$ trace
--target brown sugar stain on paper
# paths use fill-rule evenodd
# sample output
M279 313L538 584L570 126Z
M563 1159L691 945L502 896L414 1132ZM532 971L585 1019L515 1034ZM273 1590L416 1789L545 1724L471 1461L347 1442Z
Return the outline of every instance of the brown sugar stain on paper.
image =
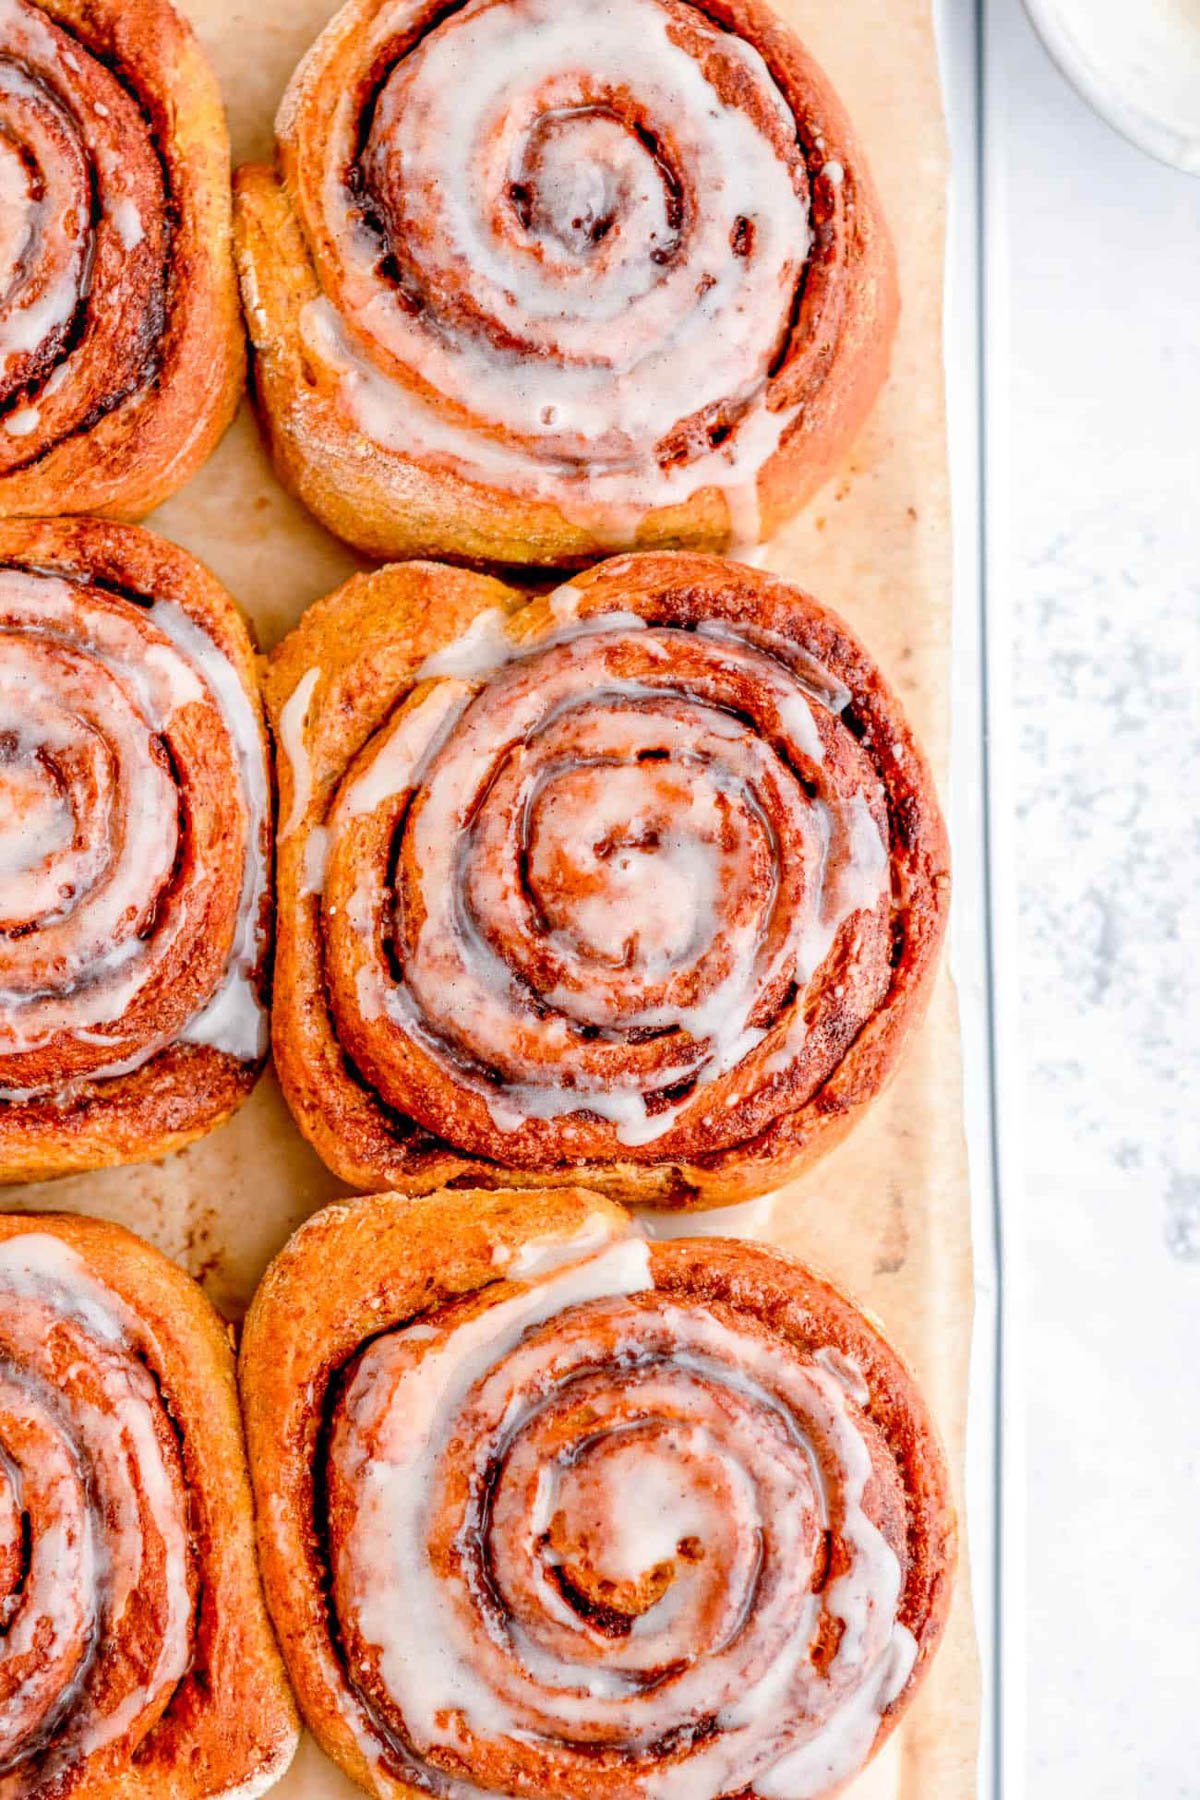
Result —
M770 547L765 562L843 613L898 688L947 794L950 655L950 547L941 342L941 295L946 155L929 0L892 0L884 23L873 0L775 0L775 10L798 30L839 88L867 151L899 249L903 311L892 376L850 465ZM907 1051L896 1079L849 1140L781 1194L765 1233L835 1278L875 1312L920 1377L951 1451L961 1513L972 1284L957 1019L950 982L942 974L925 1028ZM191 1269L223 1312L239 1315L270 1257L309 1212L346 1191L299 1138L269 1072L239 1116L214 1136L157 1165L107 1171L7 1193L3 1204L98 1213L138 1230ZM247 406L206 468L149 523L205 559L251 614L263 648L269 649L312 601L362 565L281 492L270 471ZM978 1676L965 1561L947 1637L927 1684L897 1735L848 1792L857 1800L966 1800L974 1791ZM269 155L273 111L293 66L334 9L328 0L182 0L213 56L225 93L237 161ZM274 1791L283 1800L348 1800L357 1792L307 1740L292 1771Z

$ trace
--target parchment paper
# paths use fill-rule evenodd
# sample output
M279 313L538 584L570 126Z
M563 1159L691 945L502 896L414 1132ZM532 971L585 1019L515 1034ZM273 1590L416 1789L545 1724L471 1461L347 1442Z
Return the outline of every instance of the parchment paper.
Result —
M773 546L764 560L846 615L895 682L947 792L950 620L949 531L941 340L942 253L946 157L929 0L773 0L833 77L863 138L899 248L904 315L891 380L849 468ZM780 1195L767 1224L760 1209L730 1223L742 1235L769 1236L829 1273L874 1311L921 1378L947 1442L958 1482L960 1519L971 1304L969 1213L961 1119L959 1038L952 991L943 972L927 1022L892 1086L846 1143ZM96 1212L139 1231L192 1270L224 1314L240 1316L267 1261L310 1211L345 1191L300 1139L269 1072L244 1110L223 1131L158 1165L104 1172L4 1193L0 1206ZM205 559L251 615L268 650L311 603L359 565L283 494L270 471L246 407L206 469L148 522ZM965 1800L973 1794L978 1685L964 1546L956 1600L946 1640L917 1704L880 1758L849 1790L855 1800ZM270 157L274 109L298 57L335 8L335 0L176 0L193 19L216 63L230 117L235 161ZM357 1791L306 1741L291 1772L274 1792L283 1800L350 1800Z

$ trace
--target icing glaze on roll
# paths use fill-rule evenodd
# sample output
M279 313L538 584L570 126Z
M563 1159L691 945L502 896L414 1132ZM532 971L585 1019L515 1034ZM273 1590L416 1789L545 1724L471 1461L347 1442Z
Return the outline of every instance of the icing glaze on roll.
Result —
M708 483L752 493L758 469L778 444L791 414L765 411L766 386L788 330L810 243L807 178L786 104L754 47L661 0L617 0L598 9L584 0L477 0L442 21L394 67L377 97L361 170L353 191L330 166L321 198L330 251L325 266L347 334L327 300L316 303L307 328L322 353L342 361L344 388L363 432L389 448L442 454L486 480L559 495L581 476L616 506L663 506ZM407 6L383 9L362 55L396 38ZM399 306L380 289L380 259L390 253L397 263ZM353 130L355 95L343 97L335 130L344 138ZM421 390L438 395L437 413L421 401ZM369 358L355 356L355 339L370 345ZM408 379L387 380L392 362Z
M501 561L564 562L638 542L651 515L672 512L649 542L757 542L768 514L791 511L840 458L882 380L895 309L891 252L840 106L802 47L754 0L712 6L701 0L474 0L448 7L417 0L348 0L299 66L277 117L281 191L265 169L241 172L239 237L244 294L264 377L259 391L285 474L349 538L394 553L436 550L422 521L434 494L448 503L443 550ZM358 525L338 507L333 481L363 501Z
M228 143L214 77L185 22L168 0L0 0L0 518L92 513L139 518L186 480L212 448L236 406L243 365L229 238Z
M841 621L789 584L722 559L667 555L619 557L523 606L501 584L436 565L403 564L354 581L317 607L274 655L266 689L281 743L280 972L274 1007L276 1067L302 1127L346 1180L436 1186L461 1175L511 1186L572 1170L590 1185L620 1181L625 1201L702 1192L713 1206L768 1191L874 1092L932 967L948 883L944 837L924 762L881 675Z
M180 1448L154 1378L140 1356L138 1323L118 1297L92 1276L80 1256L55 1236L31 1232L0 1242L0 1622L0 1793L49 1792L52 1781L120 1737L136 1742L158 1720L190 1663L197 1582L189 1538L188 1507Z
M7 122L0 139L0 266L7 276L0 313L0 472L28 460L88 421L98 405L108 411L146 376L150 355L149 330L165 308L167 221L163 173L140 109L113 72L27 0L4 0L0 7L0 114ZM104 291L104 306L88 305L93 282Z
M334 1603L351 1676L376 1729L415 1763L408 1777L435 1794L521 1793L532 1769L543 1793L704 1800L735 1793L798 1800L829 1792L857 1770L913 1670L918 1644L899 1618L902 1563L863 1503L879 1445L863 1414L871 1396L854 1358L822 1346L804 1353L728 1309L656 1292L648 1245L625 1238L564 1269L553 1266L572 1245L553 1247L542 1270L535 1243L508 1271L520 1285L511 1297L463 1303L376 1338L355 1362L335 1407L329 1442L329 1499Z
M554 1800L813 1800L839 1792L881 1744L917 1688L947 1616L956 1534L944 1457L914 1380L871 1321L825 1281L777 1250L719 1238L647 1243L624 1210L578 1187L537 1192L457 1190L409 1200L390 1192L327 1208L304 1224L268 1271L245 1324L242 1381L267 1598L307 1722L329 1754L377 1800L412 1791L452 1800L524 1795Z
M0 1097L14 1099L140 1068L165 1045L181 1039L209 1043L246 1062L264 1053L266 1023L257 985L262 958L261 915L269 878L264 835L269 819L269 788L258 719L227 656L173 601L138 605L103 588L10 566L0 570L0 780L5 800L0 856L5 872L0 943Z
M720 1103L707 1089L739 1070L749 1088L774 1056L789 1066L816 1022L804 1012L810 984L845 926L855 917L863 972L872 942L886 965L887 821L879 786L862 758L836 773L826 766L825 737L834 734L845 692L801 652L789 662L732 625L715 634L652 628L641 619L597 614L513 646L490 678L474 654L485 628L432 661L423 672L470 666L475 679L444 675L400 712L353 773L329 822L327 883L333 883L327 930L335 964L334 1003L346 1037L383 1091L421 1118L421 1097L391 1088L398 1036L480 1103L474 1110L507 1136L553 1121L582 1146L593 1136L579 1114L603 1121L623 1149L686 1144L686 1120L701 1114L707 1130ZM865 979L862 1004L870 1008L877 985ZM727 1083L726 1106L743 1097Z

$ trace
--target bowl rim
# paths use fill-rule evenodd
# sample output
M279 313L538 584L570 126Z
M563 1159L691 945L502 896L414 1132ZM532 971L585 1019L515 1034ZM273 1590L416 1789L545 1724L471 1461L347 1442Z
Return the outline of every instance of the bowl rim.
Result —
M1024 0L1025 10L1043 46L1062 75L1101 118L1129 142L1167 166L1189 175L1200 175L1200 119L1194 134L1183 132L1148 113L1107 84L1074 33L1064 23L1055 0Z

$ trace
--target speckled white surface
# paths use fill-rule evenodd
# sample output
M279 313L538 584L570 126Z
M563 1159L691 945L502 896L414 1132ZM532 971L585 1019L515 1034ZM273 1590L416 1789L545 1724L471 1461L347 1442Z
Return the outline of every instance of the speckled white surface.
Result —
M987 56L989 590L992 619L997 940L1006 1287L1006 1793L1042 1800L1200 1796L1200 1001L1200 182L1154 165L1093 118L1052 67L1013 0L989 0Z

